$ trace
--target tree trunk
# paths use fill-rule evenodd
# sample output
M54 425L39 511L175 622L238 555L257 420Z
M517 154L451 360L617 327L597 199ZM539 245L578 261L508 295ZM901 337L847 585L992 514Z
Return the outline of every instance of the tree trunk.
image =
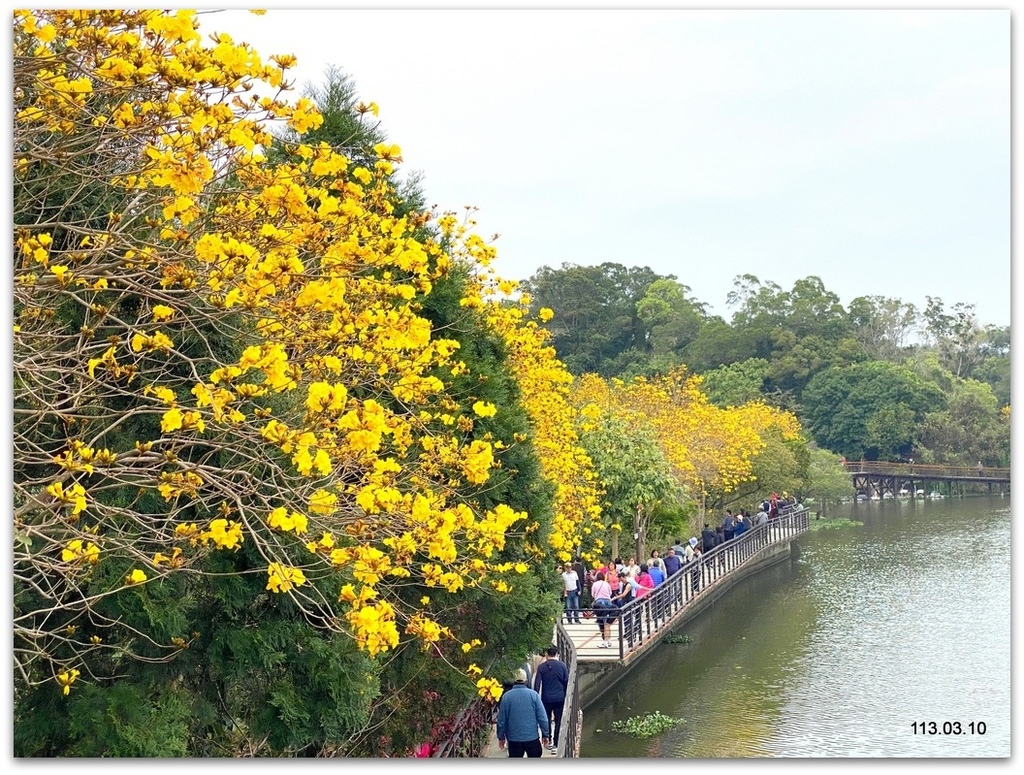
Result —
M637 564L644 562L645 537L646 527L644 517L644 509L643 504L637 504L636 515L634 521L635 534L636 556Z

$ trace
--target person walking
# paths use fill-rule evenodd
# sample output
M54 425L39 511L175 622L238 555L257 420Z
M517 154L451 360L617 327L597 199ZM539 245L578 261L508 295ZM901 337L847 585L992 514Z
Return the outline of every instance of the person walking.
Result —
M636 578L631 577L625 570L619 572L621 591L611 599L614 605L621 609L638 597L640 586ZM616 612L619 620L620 632L626 637L629 647L632 648L633 642L633 620L636 615L636 608L628 610L625 614L620 610Z
M664 573L667 580L678 572L682 566L682 561L674 546L668 550L664 562ZM672 583L671 604L674 608L682 604L682 589L681 582ZM677 543L682 544L681 539Z
M736 519L734 531L734 537L740 537L750 526L742 513L736 515Z
M577 573L578 579L578 583L577 587L579 595L580 608L588 607L590 602L587 598L587 593L589 585L587 578L587 570L583 562L581 557L578 555L573 558L572 569Z
M604 571L599 571L592 586L593 604L596 615L596 622L602 639L599 648L611 648L610 633L610 626L615 606L612 600L613 593L609 584L605 579Z
M724 533L726 542L734 539L736 520L730 509L727 509L721 523Z
M500 749L505 750L507 745L509 758L540 758L543 753L542 745L547 746L550 742L549 724L540 695L528 686L526 671L520 668L515 675L513 686L503 693L499 703L497 723L497 736Z
M567 666L558 659L558 651L555 645L547 647L545 660L537 667L534 683L534 689L540 694L546 717L553 720L552 742L550 749L553 753L557 751L560 733L560 728L569 677Z
M571 563L565 563L561 576L563 583L563 597L567 623L580 623L581 610L579 590L580 580Z

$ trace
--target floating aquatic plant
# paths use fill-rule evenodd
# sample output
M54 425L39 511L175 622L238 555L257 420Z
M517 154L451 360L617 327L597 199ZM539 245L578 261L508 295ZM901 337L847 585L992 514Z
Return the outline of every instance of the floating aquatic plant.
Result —
M640 738L648 738L658 734L674 726L684 723L684 719L673 718L656 711L652 713L623 720L617 720L612 723L612 730Z

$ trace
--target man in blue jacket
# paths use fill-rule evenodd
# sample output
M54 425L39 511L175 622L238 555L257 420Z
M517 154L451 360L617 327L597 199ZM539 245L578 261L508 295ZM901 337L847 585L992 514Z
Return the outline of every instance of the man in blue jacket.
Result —
M539 694L528 686L526 672L519 668L512 688L503 693L499 704L497 724L497 736L500 748L505 749L507 743L509 758L540 758L543 752L542 745L548 745L550 741L549 721Z

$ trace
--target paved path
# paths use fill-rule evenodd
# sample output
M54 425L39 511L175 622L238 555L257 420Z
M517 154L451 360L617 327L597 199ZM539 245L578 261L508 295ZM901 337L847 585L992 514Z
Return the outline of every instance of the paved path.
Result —
M619 623L617 617L610 625L610 636L611 648L600 648L601 636L596 620L592 619L581 619L579 624L562 622L564 627L572 639L577 655L577 660L592 661L616 661L620 660L619 645Z
M618 642L618 621L612 623L610 630L613 648L603 648L599 647L601 640L599 629L594 619L582 619L579 624L567 623L563 621L563 625L572 639L577 652L577 658L599 661L615 661L619 659ZM496 731L496 724L491 729L490 738L480 758L508 758L507 750L501 750L498 746ZM544 749L543 758L557 758L555 754L551 753L548 749Z
M483 758L508 758L508 751L499 749L496 733L496 728L492 726L491 736L481 756ZM542 758L557 758L556 755L545 748L543 752Z

